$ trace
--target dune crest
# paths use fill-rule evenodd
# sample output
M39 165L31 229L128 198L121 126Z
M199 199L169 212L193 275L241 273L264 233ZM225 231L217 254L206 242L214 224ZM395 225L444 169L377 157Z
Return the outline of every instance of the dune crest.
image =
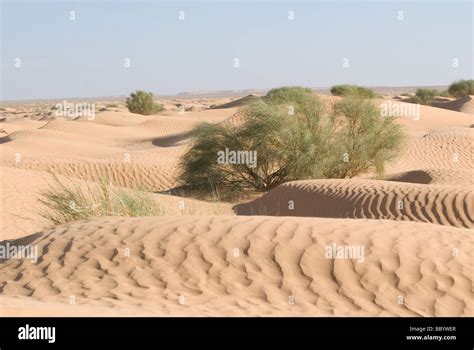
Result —
M463 190L444 186L427 186L420 184L361 179L343 180L323 179L325 180L310 180L289 182L279 186L252 202L235 206L235 210L238 215L310 216L315 217L352 218L385 219L435 223L445 225L470 228L474 227L474 193L468 189Z
M433 107L443 108L446 109L460 112L470 114L474 114L474 102L473 98L474 96L465 96L461 98L456 100L444 102L441 102L435 101L432 103Z

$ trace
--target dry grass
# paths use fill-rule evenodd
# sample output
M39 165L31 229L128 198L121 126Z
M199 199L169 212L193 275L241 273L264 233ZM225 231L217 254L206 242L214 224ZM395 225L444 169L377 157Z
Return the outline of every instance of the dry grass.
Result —
M113 188L107 179L101 179L99 183L91 185L81 185L70 182L64 182L55 176L55 184L49 186L49 189L41 193L39 201L44 205L45 209L39 214L55 225L61 224L77 220L103 216L124 216L131 217L163 215L164 210L148 192L137 190L121 190Z

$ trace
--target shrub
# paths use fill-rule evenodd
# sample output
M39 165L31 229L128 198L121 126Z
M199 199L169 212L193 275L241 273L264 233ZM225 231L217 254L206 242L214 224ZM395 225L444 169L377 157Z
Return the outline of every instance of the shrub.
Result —
M301 87L295 86L297 87L287 87L275 88L268 91L267 95L263 97L264 100L274 104L284 103L291 102L296 102L300 103L309 96L307 94L312 94L312 90L308 88Z
M340 178L351 177L372 169L382 174L385 162L396 155L403 135L400 126L393 123L393 118L385 118L380 115L380 111L372 101L351 97L336 103L330 113L326 112L320 99L308 89L287 87L272 90L263 98L255 101L243 109L244 121L240 126L227 126L205 123L199 125L191 132L194 139L192 146L181 159L181 178L188 187L209 188L209 183L231 190L241 190L245 189L266 190L287 181L302 179L321 178ZM223 151L241 152L255 152L258 160L253 164L248 162L218 161ZM347 155L348 161L344 161Z
M344 85L336 85L332 87L330 91L332 95L339 96L349 97L370 98L374 98L378 95L371 89L359 86L343 84Z
M454 97L458 98L463 97L469 95L474 95L474 80L460 80L451 84L448 89L449 94Z
M148 193L136 190L117 190L112 188L107 180L101 179L98 185L83 186L72 183L67 183L63 182L56 177L56 185L50 185L48 190L41 192L39 201L43 204L45 210L40 214L54 225L65 223L76 220L102 216L150 216L162 214L162 209Z
M130 98L129 96L126 100L126 105L130 112L145 115L150 115L155 114L163 110L163 106L159 104L154 102L153 95L151 92L147 92L139 90L130 94Z
M416 90L415 96L412 97L411 100L412 103L416 103L424 105L431 105L432 102L434 98L440 94L441 93L434 89L427 89L421 88Z

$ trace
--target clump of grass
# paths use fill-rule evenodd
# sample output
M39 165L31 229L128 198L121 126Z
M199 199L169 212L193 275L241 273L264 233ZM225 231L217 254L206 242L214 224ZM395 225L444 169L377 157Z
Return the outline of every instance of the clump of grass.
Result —
M120 190L112 188L110 182L106 179L100 179L99 184L89 185L84 185L74 184L73 182L67 183L55 176L55 185L50 185L47 190L41 193L39 201L45 206L44 211L39 214L54 225L62 224L73 221L103 216L125 216L129 217L150 216L163 215L163 210L159 204L146 192L138 190Z
M368 88L355 85L341 84L343 85L336 85L330 88L331 95L347 97L368 98L376 98L377 94L372 90Z

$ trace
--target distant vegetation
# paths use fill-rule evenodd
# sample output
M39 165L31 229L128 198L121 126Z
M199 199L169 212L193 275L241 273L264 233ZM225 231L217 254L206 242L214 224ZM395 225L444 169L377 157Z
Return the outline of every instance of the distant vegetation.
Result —
M210 184L229 190L267 190L284 182L302 179L325 178L349 178L374 169L379 175L383 173L385 163L397 155L404 137L401 127L389 117L382 117L375 102L352 95L338 102L328 111L319 98L308 89L300 87L285 87L270 90L266 96L253 102L243 109L244 121L242 125L234 126L226 126L219 124L202 123L193 130L194 143L181 160L182 171L181 178L186 186L208 190ZM243 155L255 151L257 158L255 163L229 161L220 163L217 158L225 150L239 152Z
M72 183L66 183L56 178L56 184L50 185L49 189L41 193L40 201L46 209L40 214L54 225L61 224L77 220L103 216L129 216L133 217L144 216L154 216L162 214L162 209L148 193L134 190L114 190L106 179L101 179L99 184L95 184L90 186L83 186Z
M337 96L351 97L368 98L374 98L378 95L371 89L364 87L353 85L342 84L344 85L337 85L333 86L330 90L331 94Z
M463 97L469 95L474 95L474 80L460 80L451 84L448 89L449 94L457 98Z
M433 101L436 97L452 97L459 98L465 96L474 94L474 80L461 80L451 84L448 90L438 91L440 90L421 88L417 89L415 95L410 97L409 102L416 103L424 105L431 105ZM401 94L405 96L411 96L408 94Z
M126 105L130 112L145 115L150 115L158 113L164 109L162 105L155 102L154 101L152 92L147 92L139 90L130 94L130 98L129 96L126 100Z
M443 91L439 91L437 96L442 97L447 97L445 98L451 97L451 95L448 90L441 90Z

